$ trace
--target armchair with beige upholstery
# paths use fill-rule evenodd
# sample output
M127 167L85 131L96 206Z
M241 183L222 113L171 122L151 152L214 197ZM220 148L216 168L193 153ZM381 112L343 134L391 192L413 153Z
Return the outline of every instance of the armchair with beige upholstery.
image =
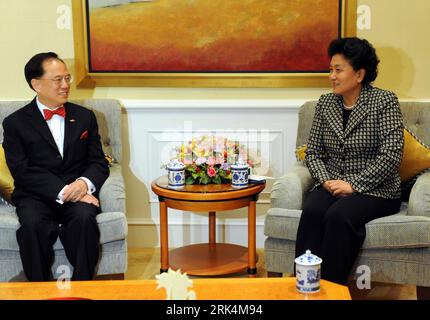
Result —
M121 167L122 152L121 135L121 106L118 100L87 99L73 102L93 110L95 112L99 127L99 131L104 151L116 160L110 168L110 174L99 193L100 202L102 213L96 216L101 235L100 240L100 257L96 270L97 278L106 279L124 279L124 274L127 268L127 223L125 213L125 197L124 184ZM13 206L0 201L0 282L11 281L21 281L26 280L22 267L16 235L16 231L19 227L19 222ZM58 238L54 246L55 258L51 269L54 277L58 277L62 274L57 272L58 265L66 265L72 268L67 259L61 242ZM24 101L0 101L0 123L2 123L5 117L28 103ZM3 128L0 124L0 142L3 140Z
M371 272L371 281L398 284L417 285L417 298L428 298L430 283L430 171L419 176L412 188L408 201L403 202L400 211L394 215L373 220L366 225L366 238L350 277L357 277L355 270L360 265L365 265L369 267ZM313 180L307 168L303 163L297 162L290 171L276 181L271 192L271 207L268 211L265 221L265 257L266 265L269 276L280 276L284 273L293 274L295 251L295 240L303 202L309 189L313 184ZM418 102L401 102L401 108L404 118L404 123L424 144L430 145L430 103ZM304 103L299 112L299 120L296 146L301 146L307 142L313 119L316 101Z

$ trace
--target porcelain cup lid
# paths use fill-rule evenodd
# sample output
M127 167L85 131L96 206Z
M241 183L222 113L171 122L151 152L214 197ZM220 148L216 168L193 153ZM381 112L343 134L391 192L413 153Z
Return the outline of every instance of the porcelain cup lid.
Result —
M231 165L231 169L246 169L248 168L248 164L242 159L240 159Z
M177 159L172 159L167 165L167 169L180 170L185 168L185 165Z
M312 254L310 250L306 250L306 253L300 256L295 259L295 263L308 266L317 265L322 263L322 259L319 257L313 254Z

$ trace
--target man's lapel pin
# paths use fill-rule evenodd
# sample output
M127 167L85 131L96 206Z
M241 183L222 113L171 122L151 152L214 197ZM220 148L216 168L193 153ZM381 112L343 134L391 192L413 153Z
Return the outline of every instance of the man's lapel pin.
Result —
M75 122L76 120L72 118L73 119L69 119L69 122Z

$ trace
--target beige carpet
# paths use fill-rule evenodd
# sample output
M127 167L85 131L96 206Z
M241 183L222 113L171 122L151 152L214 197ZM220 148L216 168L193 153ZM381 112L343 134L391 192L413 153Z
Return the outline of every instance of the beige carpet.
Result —
M128 269L124 279L129 280L155 279L155 275L159 274L160 264L160 255L159 248L129 248L128 257ZM350 290L352 298L355 300L416 300L416 295L415 286L405 285L391 285L380 283L372 283L372 290L358 290L352 281L348 286ZM257 249L259 259L257 263L257 277L267 277L264 261L264 253L263 249ZM235 274L222 277L248 277L248 273L244 272L239 274Z

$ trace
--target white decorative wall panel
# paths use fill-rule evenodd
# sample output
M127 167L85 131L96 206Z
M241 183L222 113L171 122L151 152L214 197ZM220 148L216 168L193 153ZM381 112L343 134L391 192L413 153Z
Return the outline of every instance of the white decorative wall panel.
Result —
M123 103L127 113L130 145L130 168L134 174L148 189L151 212L142 219L129 219L129 224L137 224L153 228L155 223L158 229L159 225L158 198L150 189L151 181L166 173L161 167L173 154L170 150L184 141L205 134L224 136L247 144L250 150L259 150L262 163L256 174L280 177L295 161L295 144L297 128L298 108L305 102L298 100L125 100ZM169 209L169 245L175 247L187 244L207 241L207 214L182 212ZM242 209L237 212L217 213L217 240L247 245L247 229L246 210ZM263 192L257 205L257 247L263 247L264 241L263 227L264 217L270 198L270 189L273 181L268 181L267 187Z

